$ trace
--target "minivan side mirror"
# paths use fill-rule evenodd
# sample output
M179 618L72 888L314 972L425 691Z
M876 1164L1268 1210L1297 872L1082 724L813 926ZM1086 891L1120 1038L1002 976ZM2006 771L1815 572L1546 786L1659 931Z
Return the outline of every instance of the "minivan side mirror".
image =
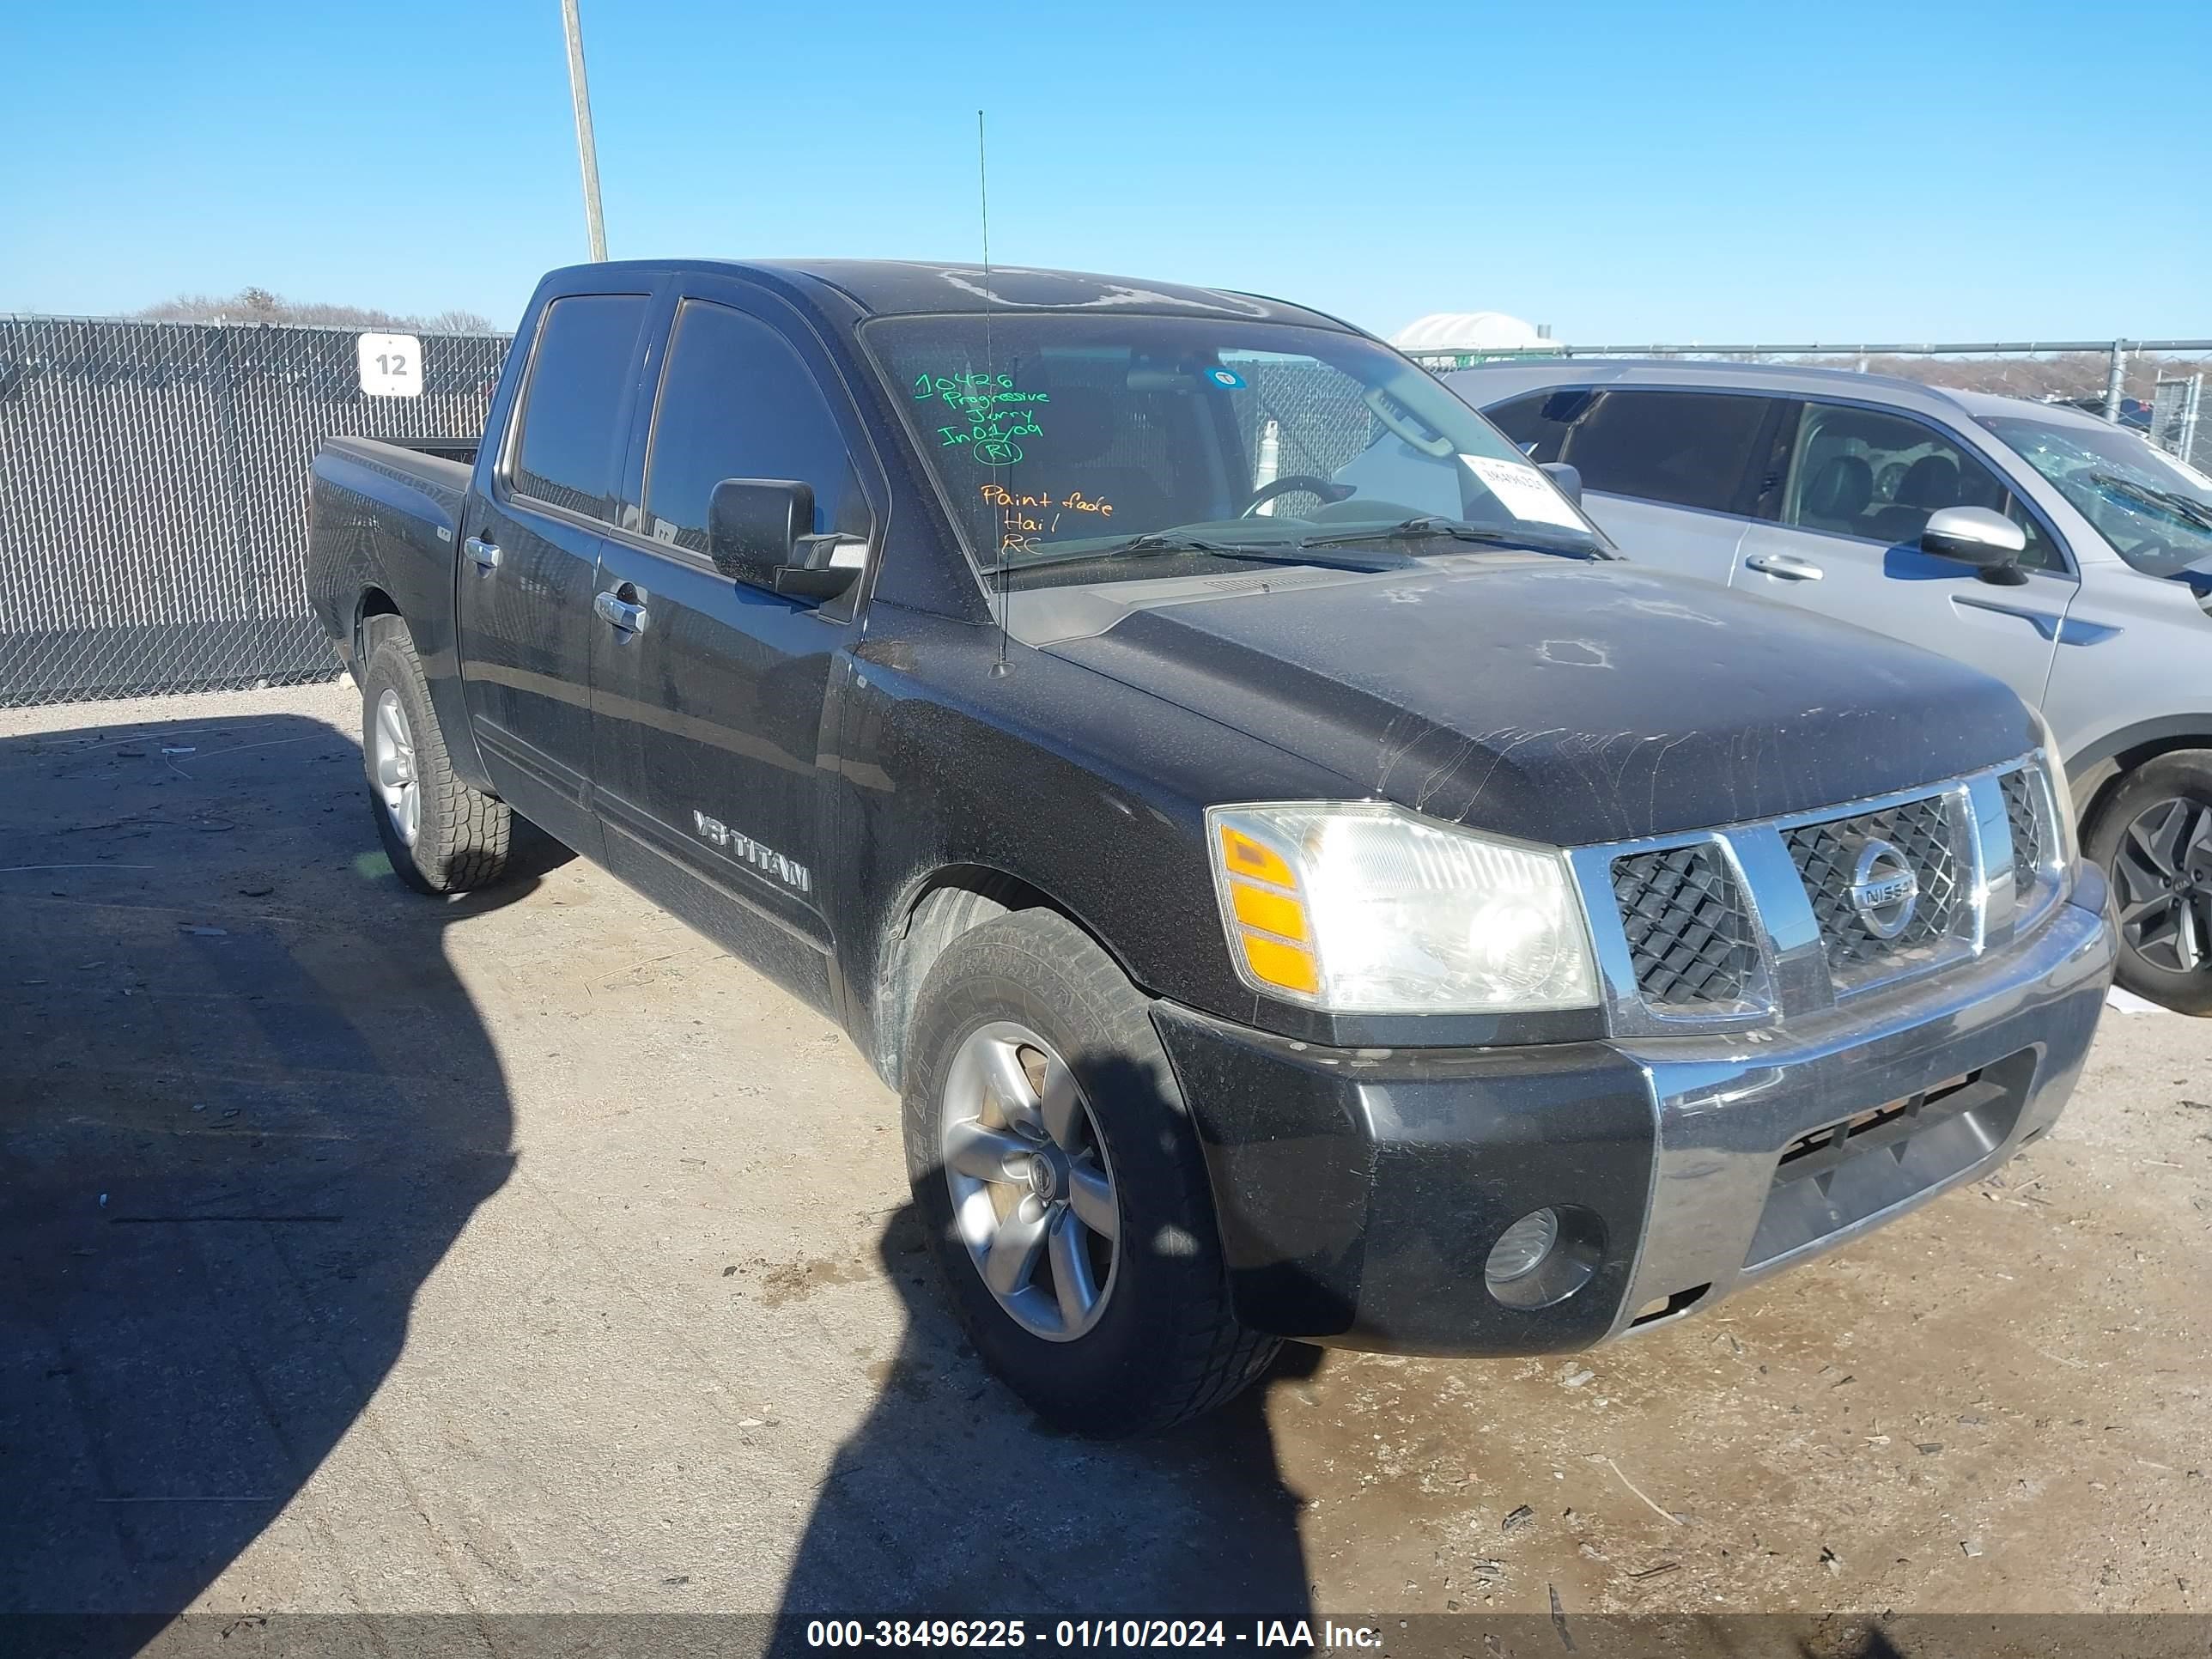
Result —
M1974 565L1980 580L1999 585L2020 585L2027 580L2018 566L2027 543L2023 528L2011 520L1990 508L1969 506L1941 508L1929 516L1919 539L1922 551Z
M718 482L711 497L708 525L710 556L718 571L727 578L785 595L817 599L832 599L850 586L859 574L859 561L843 556L857 544L842 537L813 535L814 497L811 486L802 481L732 478Z
M1580 507L1583 498L1583 480L1578 468L1568 462L1540 463L1540 470L1549 476L1556 486L1574 503Z

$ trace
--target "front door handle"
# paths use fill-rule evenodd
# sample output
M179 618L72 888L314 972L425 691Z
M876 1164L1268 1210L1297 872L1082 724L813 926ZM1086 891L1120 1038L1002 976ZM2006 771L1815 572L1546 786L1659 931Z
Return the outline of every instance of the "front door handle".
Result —
M643 633L650 622L648 612L644 604L627 602L612 592L601 592L595 595L593 607L599 616L618 629L631 633Z
M496 570L501 562L501 551L498 546L484 540L480 537L472 535L464 540L463 548L468 557L484 571Z
M1745 563L1750 568L1790 580L1820 580L1826 574L1821 566L1792 555L1776 553L1759 553L1747 556Z

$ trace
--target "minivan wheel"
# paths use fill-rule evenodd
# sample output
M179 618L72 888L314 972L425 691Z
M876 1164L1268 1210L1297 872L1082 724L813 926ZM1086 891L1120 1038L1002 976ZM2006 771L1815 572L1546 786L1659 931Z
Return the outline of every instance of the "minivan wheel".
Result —
M468 786L453 770L420 663L405 625L396 617L375 616L364 624L362 678L363 757L374 820L388 860L400 880L419 891L434 896L470 890L497 881L505 872L512 836L512 815L505 804Z
M2125 988L2182 1012L2212 1014L2212 750L2191 750L2162 754L2121 779L2098 812L2085 849L2108 873L2120 938L2118 979Z
M1041 1417L1067 1431L1108 1437L1157 1430L1224 1404L1262 1372L1279 1344L1236 1320L1198 1141L1146 1002L1104 951L1070 921L1047 909L1007 914L959 935L932 967L916 1004L903 1082L905 1139L913 1194L957 1316L982 1361Z

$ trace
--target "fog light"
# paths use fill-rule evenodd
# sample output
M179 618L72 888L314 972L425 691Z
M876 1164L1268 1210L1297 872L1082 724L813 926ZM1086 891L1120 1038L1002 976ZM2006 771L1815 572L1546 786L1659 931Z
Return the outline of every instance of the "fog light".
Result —
M1486 1279L1493 1291L1523 1279L1540 1269L1559 1240L1559 1213L1551 1207L1543 1207L1528 1213L1508 1227L1490 1252L1486 1267Z
M1581 1206L1569 1204L1538 1208L1516 1220L1497 1237L1486 1262L1486 1287L1500 1304L1528 1311L1548 1308L1571 1297L1592 1280L1602 1259L1607 1231L1596 1213Z

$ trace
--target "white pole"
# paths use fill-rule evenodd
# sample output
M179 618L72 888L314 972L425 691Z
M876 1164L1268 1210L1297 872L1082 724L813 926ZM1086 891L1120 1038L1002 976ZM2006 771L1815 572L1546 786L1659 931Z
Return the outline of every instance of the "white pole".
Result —
M584 197L587 233L592 260L603 263L607 258L595 145L577 0L561 0Z
M1279 473L1279 429L1277 421L1270 417L1265 421L1259 446L1254 480L1255 489L1273 483ZM1274 504L1272 500L1255 509L1257 514L1273 516Z

